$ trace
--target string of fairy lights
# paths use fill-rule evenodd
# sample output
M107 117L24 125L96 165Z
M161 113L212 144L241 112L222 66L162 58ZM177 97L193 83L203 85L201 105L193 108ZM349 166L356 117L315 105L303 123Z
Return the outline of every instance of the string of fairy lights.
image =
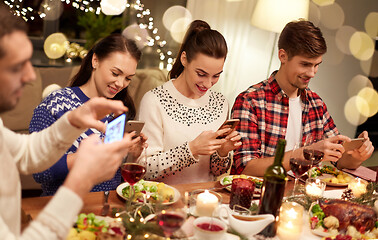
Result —
M158 28L154 26L154 19L151 15L151 11L149 9L145 9L140 0L136 0L131 3L127 2L126 8L132 8L136 15L136 20L139 27L148 31L148 36L143 44L145 46L152 47L156 46L155 50L159 56L160 62L159 68L164 68L164 64L163 61L166 61L167 70L170 70L173 62L172 51L164 49L167 43L158 33L159 32ZM26 22L35 20L38 18L45 18L47 13L51 10L51 5L55 0L43 0L38 10L30 6L26 6L28 1L22 0L4 0L4 2L14 13L16 15L23 18ZM59 0L63 3L68 5L71 4L75 8L84 12L92 12L98 15L101 13L100 0ZM137 40L138 36L136 36Z

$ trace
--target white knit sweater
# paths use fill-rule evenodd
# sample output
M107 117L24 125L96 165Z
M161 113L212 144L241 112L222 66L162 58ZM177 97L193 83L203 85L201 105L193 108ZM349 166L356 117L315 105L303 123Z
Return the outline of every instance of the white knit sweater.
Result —
M83 204L81 198L70 190L63 187L57 192L55 196L38 216L21 235L20 231L21 219L21 193L20 174L28 174L41 171L49 167L57 161L72 144L73 141L79 136L83 129L78 129L69 124L66 114L49 128L43 131L29 135L23 135L17 134L4 127L0 118L0 239L6 240L15 239L47 239L51 240L56 239L64 239L73 223Z
M171 80L163 85L156 88L146 93L142 99L138 119L145 122L143 132L148 138L147 142L148 146L147 152L148 160L146 179L162 181L168 184L175 184L201 182L212 181L214 177L227 171L231 162L230 157L221 158L216 154L210 155L200 155L197 160L192 155L188 146L188 143L197 137L201 132L211 130L216 131L227 118L229 106L225 97L221 94L210 90L203 96L198 99L191 99L184 96L176 89Z

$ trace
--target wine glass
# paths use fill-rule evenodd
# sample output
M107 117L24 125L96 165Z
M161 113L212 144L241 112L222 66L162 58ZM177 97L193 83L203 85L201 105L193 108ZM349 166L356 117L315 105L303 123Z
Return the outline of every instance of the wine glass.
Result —
M181 208L176 208L178 209L165 209L158 213L157 218L157 222L163 231L165 237L169 240L173 233L180 229L186 219L187 214L185 210Z
M125 182L129 183L130 187L129 200L130 205L131 203L134 199L135 195L135 189L134 187L135 183L139 182L144 176L146 172L146 164L147 160L146 148L144 148L142 152L143 152L142 155L141 160L138 161L134 154L132 154L136 152L129 152L121 166L121 174Z
M303 151L304 156L307 160L311 160L312 162L312 167L317 166L321 162L324 157L323 146L324 146L323 137L317 138L314 139L310 134L306 139L305 145Z
M295 177L294 187L293 194L294 195L296 187L297 189L298 179L301 177L312 167L312 156L307 159L305 158L304 149L307 147L303 145L305 144L297 143L294 147L291 154L290 161L290 167Z

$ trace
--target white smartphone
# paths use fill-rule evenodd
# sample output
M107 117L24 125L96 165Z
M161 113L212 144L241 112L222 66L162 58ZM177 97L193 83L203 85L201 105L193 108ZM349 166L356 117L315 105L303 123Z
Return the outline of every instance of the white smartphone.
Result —
M220 139L226 137L230 132L234 131L234 130L240 121L239 119L229 119L227 120L222 124L218 130L229 127L230 129L231 127L231 130L222 135L217 137L217 139Z
M346 152L347 151L348 151L360 148L362 146L366 139L362 138L355 138L357 139L353 139L349 142L345 142L344 141L343 146Z
M126 114L122 114L107 124L104 141L104 143L110 143L116 141L122 140L124 133L126 118Z
M126 122L125 131L125 133L129 133L135 131L136 133L136 135L132 138L135 138L139 136L143 128L145 123L142 121L130 120Z

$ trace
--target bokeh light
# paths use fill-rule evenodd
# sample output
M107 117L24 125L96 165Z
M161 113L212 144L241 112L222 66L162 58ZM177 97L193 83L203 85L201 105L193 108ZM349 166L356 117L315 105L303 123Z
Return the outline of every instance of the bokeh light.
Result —
M43 16L45 20L47 20L51 21L59 19L63 12L63 5L61 1L57 0L45 0L41 3L40 8L40 15L42 15Z
M365 76L359 74L352 78L348 85L348 96L351 97L357 95L361 89L368 87L369 88L373 88L373 85L369 78Z
M330 36L327 36L327 52L324 56L324 62L327 62L327 64L334 65L339 65L342 61L343 60L345 55L337 48L337 46L335 38Z
M123 30L122 35L126 37L135 41L139 49L143 49L147 44L150 37L148 33L147 29L143 28L136 24L131 24Z
M361 69L365 75L372 77L377 77L378 77L377 73L375 76L374 75L374 71L372 71L372 63L374 58L374 54L373 57L369 59L364 61L360 61L360 65ZM377 59L378 61L378 57L377 55ZM376 72L378 72L377 70Z
M343 10L340 6L339 4L335 3L334 4L326 6L320 7L321 18L320 19L320 23L327 28L333 30L340 28L343 24L345 19L345 14Z
M349 123L355 126L357 126L363 123L367 120L367 117L362 115L360 112L360 109L368 108L368 103L362 98L358 96L354 96L347 101L344 107L344 114L346 118Z
M163 24L167 30L172 31L172 28L175 22L180 19L183 18L185 18L189 20L190 21L192 21L192 16L189 10L182 6L176 5L169 8L164 12L163 17ZM175 29L176 31L178 30L176 29Z
M69 43L66 37L63 33L53 33L47 37L44 43L44 51L48 58L53 59L57 59L63 56L64 55L69 44Z
M191 22L192 21L187 18L181 18L177 20L176 20L171 27L171 36L176 42L180 43L182 42L189 25L190 25Z
M349 43L350 50L353 56L358 59L361 60L366 60L372 57L372 56L374 52L374 43L367 33L363 32L355 32L352 36Z
M335 38L336 45L339 50L345 54L351 55L349 44L350 39L352 36L356 31L356 29L350 26L345 26L347 25L343 26L337 30Z
M309 9L309 13L308 18L315 26L319 25L321 15L320 12L318 5L314 4L311 0L310 2Z
M373 38L377 37L378 32L378 12L372 12L368 14L365 20L365 29L368 35Z
M313 2L319 6L327 6L333 4L334 4L335 0L312 0Z
M378 109L378 94L376 90L372 88L368 87L364 87L366 88L361 89L357 95L359 97L365 100L366 101L368 106L366 107L365 105L361 106L365 108L361 109L360 108L360 113L364 116L369 117L373 116L377 113Z
M125 0L101 0L100 4L101 8L101 11L106 15L120 15L126 9L127 1Z

